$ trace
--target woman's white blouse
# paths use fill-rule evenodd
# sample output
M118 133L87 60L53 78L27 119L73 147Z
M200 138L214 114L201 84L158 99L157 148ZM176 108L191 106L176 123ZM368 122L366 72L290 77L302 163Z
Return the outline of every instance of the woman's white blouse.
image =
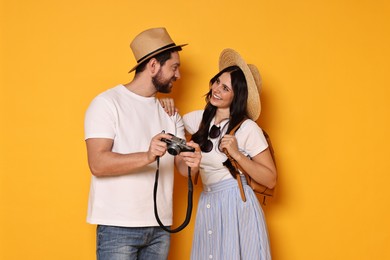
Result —
M222 163L227 160L226 155L218 149L218 145L221 138L226 132L228 120L220 122L221 131L221 135L214 139L209 138L213 144L213 149L208 153L202 152L202 158L200 168L200 174L204 185L209 185L232 177L228 169ZM268 146L267 142L260 127L253 120L247 119L240 127L235 134L240 152L247 156L253 157L265 150ZM194 134L198 130L203 114L203 110L197 110L184 115L183 118L185 128L190 134ZM209 126L212 127L214 123L214 118Z

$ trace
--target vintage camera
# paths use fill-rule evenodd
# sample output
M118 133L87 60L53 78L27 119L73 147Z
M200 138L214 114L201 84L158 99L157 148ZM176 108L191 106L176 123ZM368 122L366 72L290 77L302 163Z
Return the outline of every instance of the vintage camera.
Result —
M167 143L167 147L168 153L175 156L179 154L181 152L186 152L191 151L189 152L194 152L195 150L194 148L186 145L186 140L180 138L173 135L173 134L167 133L173 137L170 139L163 138L160 140L166 143Z

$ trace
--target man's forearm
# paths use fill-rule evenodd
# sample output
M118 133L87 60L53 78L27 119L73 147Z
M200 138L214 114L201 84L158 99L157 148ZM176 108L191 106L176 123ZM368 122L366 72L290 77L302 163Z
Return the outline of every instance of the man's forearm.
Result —
M140 168L145 166L155 161L148 157L147 152L141 152L129 154L120 154L108 151L106 151L94 156L94 158L89 158L89 164L91 172L94 176L101 177L115 176L119 176L129 174Z

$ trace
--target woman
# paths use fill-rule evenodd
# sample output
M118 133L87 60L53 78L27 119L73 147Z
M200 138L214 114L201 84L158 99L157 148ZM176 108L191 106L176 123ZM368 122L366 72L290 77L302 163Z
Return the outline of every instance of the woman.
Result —
M198 205L191 256L193 260L202 259L249 259L271 259L266 223L262 209L252 189L246 184L245 177L241 176L243 182L246 201L242 200L237 182L224 164L228 157L223 153L224 148L254 180L272 189L276 183L277 175L275 166L262 131L254 121L259 117L261 109L259 95L261 88L261 77L255 65L248 65L237 52L231 49L224 49L220 55L219 64L220 72L210 80L210 90L206 96L206 105L204 110L194 111L183 116L183 120L187 131L192 135L192 140L200 145L202 152L202 156L200 173L204 187ZM227 133L242 120L245 120L233 136ZM164 107L172 106L167 99L162 101Z

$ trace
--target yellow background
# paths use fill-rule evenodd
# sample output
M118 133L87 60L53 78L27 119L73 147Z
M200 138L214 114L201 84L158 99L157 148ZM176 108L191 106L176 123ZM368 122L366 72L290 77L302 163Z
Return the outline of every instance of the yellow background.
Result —
M135 64L129 45L132 38L143 29L165 25L176 43L189 43L181 53L182 77L172 93L182 114L203 107L209 79L217 72L217 62L220 51L227 47L237 49L248 62L257 64L263 76L262 113L258 123L268 131L275 147L279 172L279 180L275 196L264 208L269 228L273 260L390 259L390 164L389 117L390 3L385 0L272 1L258 0L239 1L217 0L126 1L78 0L59 1L45 0L1 0L0 11L0 85L0 259L95 259L95 227L85 222L90 176L83 137L83 121L86 108L97 94L120 83L126 83L133 77L126 72ZM190 226L172 237L170 259L189 259L195 213ZM183 220L186 206L186 181L178 177L175 188L175 227ZM198 198L201 188L198 184L194 200Z

